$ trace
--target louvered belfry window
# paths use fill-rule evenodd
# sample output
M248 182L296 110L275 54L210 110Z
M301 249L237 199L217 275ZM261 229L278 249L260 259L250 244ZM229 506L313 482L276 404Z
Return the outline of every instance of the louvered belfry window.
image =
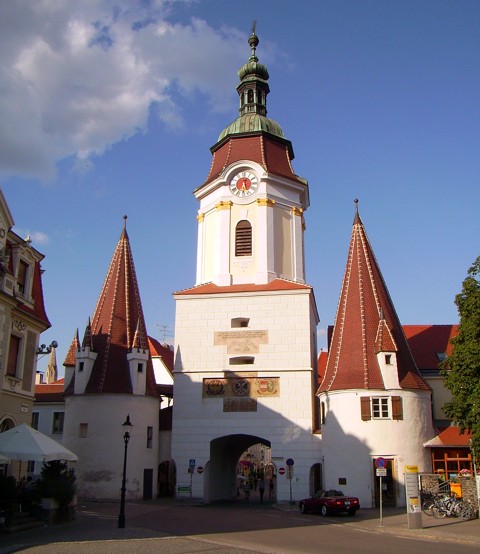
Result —
M238 223L236 227L235 240L235 256L252 256L252 226L247 220L243 220Z

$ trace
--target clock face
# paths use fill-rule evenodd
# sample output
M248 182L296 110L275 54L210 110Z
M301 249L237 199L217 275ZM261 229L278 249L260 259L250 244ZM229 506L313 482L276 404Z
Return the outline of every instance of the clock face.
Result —
M231 182L229 187L232 194L240 198L248 197L256 192L258 188L258 179L256 175L250 171L246 170L240 172L234 176Z

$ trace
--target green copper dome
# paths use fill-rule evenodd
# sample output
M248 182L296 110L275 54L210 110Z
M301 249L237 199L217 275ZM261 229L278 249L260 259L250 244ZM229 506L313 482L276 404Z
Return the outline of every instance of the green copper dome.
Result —
M222 131L217 142L221 141L224 138L229 135L236 134L252 133L262 131L275 135L285 139L282 129L278 123L271 119L256 113L248 113L239 117Z
M285 138L282 130L279 124L273 120L266 117L267 113L266 100L269 93L269 87L268 83L269 75L266 66L258 62L256 54L256 47L258 46L259 40L255 32L255 22L248 40L251 50L251 54L247 62L239 69L238 73L240 80L237 90L240 102L240 116L220 133L217 143L229 135L263 132L267 132L281 138Z

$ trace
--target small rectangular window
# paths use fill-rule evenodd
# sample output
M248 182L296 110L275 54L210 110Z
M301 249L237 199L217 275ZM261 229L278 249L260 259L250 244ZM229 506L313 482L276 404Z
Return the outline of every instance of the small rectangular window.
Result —
M31 425L33 429L38 430L39 420L39 412L32 412L32 421Z
M81 372L84 370L84 363L82 360L80 363L79 361L79 366L78 371Z
M88 423L80 423L79 426L79 438L87 438L88 434Z
M249 326L249 318L242 317L239 317L231 319L231 327L234 328L245 328Z
M387 365L391 365L392 361L391 363L391 358L392 358L391 354L386 354L385 357L385 362Z
M152 448L153 438L153 427L149 426L147 428L147 448Z
M53 414L53 418L52 433L55 434L59 434L63 433L64 419L64 412L54 412Z
M138 363L137 369L138 373L142 373L143 371L143 363Z
M377 397L372 399L372 414L374 419L385 419L389 418L389 408L388 397Z

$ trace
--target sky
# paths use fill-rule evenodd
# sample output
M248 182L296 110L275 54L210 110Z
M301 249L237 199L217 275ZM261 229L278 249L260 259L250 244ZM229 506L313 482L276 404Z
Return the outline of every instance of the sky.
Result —
M57 359L60 367L77 328L81 336L93 312L126 216L148 333L159 340L173 341L175 306L172 293L195 285L198 206L192 192L205 181L211 164L211 149L222 130L238 116L237 72L251 54L247 41L254 19L260 42L256 53L269 72L268 116L278 122L294 148L293 170L309 182L310 206L306 213L305 253L307 283L313 286L319 315L318 347L326 349L326 328L334 323L355 211L354 199L359 198L359 211L402 324L445 324L459 322L454 301L469 268L480 253L480 32L480 2L476 0L182 0L174 1L150 0L2 0L0 6L0 185L15 221L14 232L32 238L32 245L46 256L42 263L45 304L52 327L41 336L42 344L58 340ZM48 364L46 358L39 360L40 371Z

